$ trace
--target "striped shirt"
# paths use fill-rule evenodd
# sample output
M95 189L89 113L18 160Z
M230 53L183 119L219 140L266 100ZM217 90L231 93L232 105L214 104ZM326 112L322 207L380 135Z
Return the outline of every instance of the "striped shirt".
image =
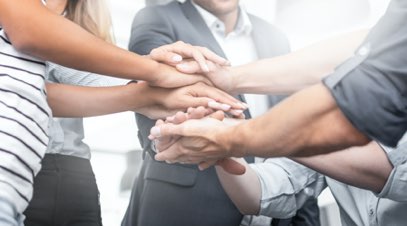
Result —
M2 29L0 27L0 160L0 198L8 200L15 205L15 209L20 213L23 212L32 196L32 189L34 176L39 172L41 160L46 150L48 143L48 128L51 112L47 104L44 78L45 70L45 63L34 58L18 52L14 48Z

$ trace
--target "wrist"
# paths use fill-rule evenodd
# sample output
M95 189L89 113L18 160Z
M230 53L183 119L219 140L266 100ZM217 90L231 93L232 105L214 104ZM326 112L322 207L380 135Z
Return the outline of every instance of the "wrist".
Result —
M161 77L162 73L161 72L162 68L162 64L154 60L152 60L148 55L142 57L145 62L144 73L143 71L144 77L143 75L144 79L143 80L150 84L154 85L155 84L162 79Z
M242 128L241 130L240 125L245 123L242 123L236 126L231 126L224 129L218 136L219 140L220 138L220 142L223 146L223 150L224 149L228 152L228 156L231 157L242 157L246 155L245 146L245 140L242 133Z
M241 79L241 67L239 66L235 66L237 67L230 67L226 69L231 78L230 91L229 89L228 93L235 94L239 94L241 93L240 89Z

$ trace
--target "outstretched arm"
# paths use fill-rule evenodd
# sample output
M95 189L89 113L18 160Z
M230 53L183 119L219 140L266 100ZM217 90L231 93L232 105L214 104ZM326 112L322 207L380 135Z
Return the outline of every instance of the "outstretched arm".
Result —
M69 67L82 70L129 79L146 81L154 85L168 87L177 87L205 80L202 76L186 75L178 72L171 67L119 48L104 41L92 35L74 23L50 11L38 0L23 1L19 0L14 1L0 0L0 24L6 32L14 47L22 52ZM201 59L206 59L200 55ZM169 81L168 77L173 77ZM219 58L210 60L219 60Z
M361 30L343 34L320 42L285 55L257 61L245 65L234 67L220 67L214 64L208 63L212 72L206 74L214 84L220 88L230 93L247 93L270 94L289 94L310 86L320 82L322 78L334 71L335 67L347 59L353 56L355 51L367 35L368 30ZM198 64L194 62L188 62L177 65L178 70L188 73L202 72Z
M86 117L113 113L125 111L133 111L141 113L153 119L162 118L172 115L178 111L184 111L189 107L207 106L219 110L227 111L238 102L236 99L221 91L215 88L199 83L189 86L173 89L169 89L149 86L146 82L141 82L137 83L130 83L126 85L110 87L86 87L47 83L48 98L48 102L53 112L54 116L61 117Z
M352 146L365 144L370 140L352 126L339 109L327 88L323 84L319 84L294 94L260 117L235 126L231 126L210 118L206 118L199 120L189 120L179 125L167 124L160 125L152 129L152 135L156 137L165 136L174 134L203 140L199 142L182 144L181 148L175 149L168 148L156 155L156 160L166 160L175 161L188 158L195 160L190 163L200 163L203 168L209 167L204 162L209 162L231 156L239 157L247 155L252 155L264 157L295 156L303 156L320 154L340 150Z
M386 155L385 151L375 142L372 142L367 145L360 147L355 147L345 150L328 154L303 158L294 158L294 160L323 174L329 177L344 183L357 187L369 190L378 193L382 190L393 168L393 167Z

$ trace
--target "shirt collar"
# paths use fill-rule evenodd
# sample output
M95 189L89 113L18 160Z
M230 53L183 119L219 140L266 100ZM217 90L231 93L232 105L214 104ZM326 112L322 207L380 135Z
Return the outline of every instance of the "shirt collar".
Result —
M215 16L209 12L205 9L198 5L192 0L191 2L200 14L208 27L213 31L215 31L224 34L225 28L224 23L221 21ZM243 8L239 6L239 14L237 23L233 32L237 35L248 35L251 33L252 29L252 24L249 17L247 13Z

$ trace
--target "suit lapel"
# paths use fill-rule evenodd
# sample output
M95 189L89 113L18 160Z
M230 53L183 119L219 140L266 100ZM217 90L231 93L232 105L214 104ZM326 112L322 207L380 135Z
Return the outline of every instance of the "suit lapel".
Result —
M207 43L207 47L220 56L225 57L226 57L222 49L219 45L201 16L194 6L192 5L191 0L187 0L185 3L181 4L181 8L183 12L186 17L190 22L194 28L196 33L199 34L202 43Z

